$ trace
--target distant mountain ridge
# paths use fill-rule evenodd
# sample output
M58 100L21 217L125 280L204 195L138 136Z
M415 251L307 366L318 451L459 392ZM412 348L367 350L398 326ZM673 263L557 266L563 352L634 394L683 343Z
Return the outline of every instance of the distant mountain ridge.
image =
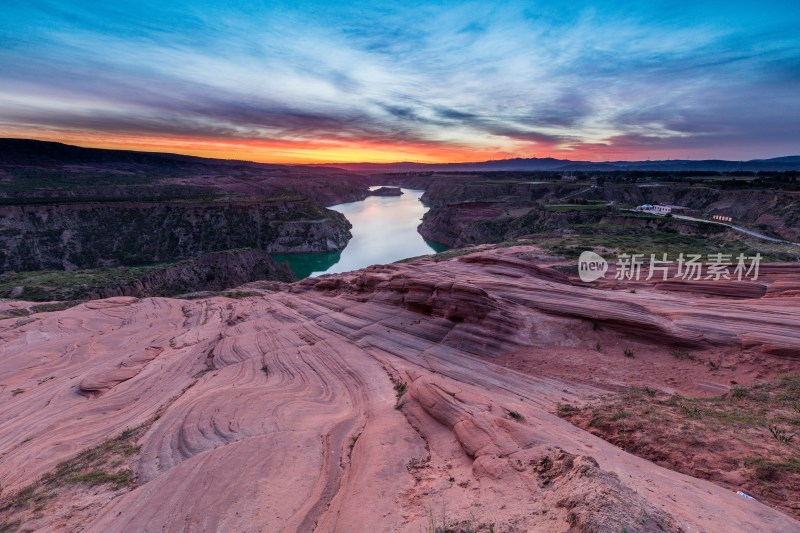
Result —
M0 138L0 164L69 164L114 163L143 164L173 166L184 164L201 164L209 162L215 164L247 163L247 162L216 160L176 154L152 152L142 152L126 150L87 148L56 142L11 138Z
M706 160L613 161L607 162L576 161L552 158L517 158L476 162L434 164L410 162L382 163L353 163L288 165L208 158L168 153L86 148L62 143L27 139L0 138L0 164L14 165L61 164L84 164L93 163L162 165L166 167L199 165L224 166L244 166L253 168L272 169L299 167L319 170L328 169L338 169L363 173L420 172L433 171L440 172L513 171L728 171L781 171L800 170L800 155L744 161Z
M358 172L424 172L428 171L443 172L508 171L692 171L781 171L800 170L800 156L785 156L771 159L760 159L745 161L703 160L620 161L608 162L575 161L549 158L518 158L477 162L434 164L409 162L389 163L345 163L332 165L346 170Z

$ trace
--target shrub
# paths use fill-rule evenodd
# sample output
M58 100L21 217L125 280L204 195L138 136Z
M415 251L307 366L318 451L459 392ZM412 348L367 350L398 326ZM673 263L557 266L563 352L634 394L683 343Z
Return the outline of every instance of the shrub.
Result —
M671 355L677 359L682 360L693 360L696 358L685 350L677 349L672 349L670 352Z
M634 353L631 349L626 347L623 353L625 357L632 358L634 357Z
M565 404L557 403L557 414L562 417L568 416L575 412L577 409L573 406L569 404Z
M788 444L792 442L795 434L790 434L785 430L777 426L773 425L769 425L768 428L777 441Z
M736 385L731 388L730 393L731 397L735 399L740 399L746 397L748 392L746 388Z

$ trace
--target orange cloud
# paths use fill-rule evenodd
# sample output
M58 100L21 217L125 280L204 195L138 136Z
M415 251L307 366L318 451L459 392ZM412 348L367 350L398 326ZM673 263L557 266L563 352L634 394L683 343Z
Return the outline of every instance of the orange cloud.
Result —
M27 138L67 143L85 147L171 153L222 159L230 159L282 164L304 164L370 162L380 163L399 162L447 163L452 162L470 162L525 157L550 157L580 161L603 161L686 158L702 156L701 149L679 149L636 143L624 136L615 137L599 143L573 142L520 141L512 139L512 149L496 146L469 146L453 144L365 139L319 138L307 140L240 138L193 138L177 136L157 136L141 134L105 134L88 131L68 131L14 128L0 128L0 137Z
M0 129L0 136L27 138L67 143L85 147L175 153L204 157L287 164L414 161L435 163L460 162L516 157L520 155L493 147L473 147L419 142L419 143L379 141L364 139L343 140L339 139L292 140L268 139L220 139L127 135L113 135L90 132L63 132L16 129Z

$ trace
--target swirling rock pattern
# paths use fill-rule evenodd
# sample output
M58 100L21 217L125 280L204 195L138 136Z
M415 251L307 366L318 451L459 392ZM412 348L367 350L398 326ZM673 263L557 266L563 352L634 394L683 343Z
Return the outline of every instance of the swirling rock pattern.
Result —
M422 260L300 282L257 297L192 300L120 297L90 302L68 310L0 320L0 473L4 496L22 489L62 461L140 424L149 424L134 464L137 485L125 494L92 493L96 512L49 521L46 513L28 526L44 531L324 531L421 531L447 507L447 520L495 523L495 531L600 531L614 523L632 531L795 531L800 527L792 518L710 483L673 472L626 453L552 415L558 402L579 402L620 386L611 378L559 374L544 365L528 371L514 370L516 363L535 363L560 346L586 361L599 357L587 345L593 322L600 325L607 341L623 339L654 347L690 345L700 349L755 353L790 366L800 351L795 270L788 269L764 277L764 289L740 299L646 286L634 293L605 286L586 287L565 274L519 255L536 250L520 247L478 253L445 262ZM626 365L645 365L653 375L683 363L667 356L594 359L612 374Z

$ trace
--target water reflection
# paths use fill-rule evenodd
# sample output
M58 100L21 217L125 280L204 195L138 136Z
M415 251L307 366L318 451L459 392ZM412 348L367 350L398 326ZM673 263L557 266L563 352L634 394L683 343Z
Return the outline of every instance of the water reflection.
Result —
M403 196L371 196L362 201L336 205L329 208L344 214L353 226L351 230L353 236L345 249L339 252L320 254L274 254L275 259L280 262L287 261L298 279L328 273L337 273L360 269L373 264L385 264L407 258L447 250L445 246L424 239L416 230L427 208L419 200L424 191L402 188Z

